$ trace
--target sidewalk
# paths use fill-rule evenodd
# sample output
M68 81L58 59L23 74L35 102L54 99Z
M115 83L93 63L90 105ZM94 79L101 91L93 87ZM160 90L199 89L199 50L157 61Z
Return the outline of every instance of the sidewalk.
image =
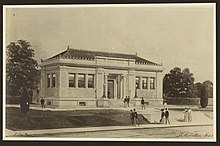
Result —
M151 124L136 126L137 127L129 126L113 126L99 127L95 127L77 128L69 128L53 129L35 130L28 130L18 131L14 131L7 129L6 130L6 137L20 136L24 136L29 135L34 136L38 135L38 136L47 134L51 134L70 133L79 133L88 132L107 131L126 130L144 129L163 128L182 127L202 126L210 126L214 124L210 123L204 123L200 122L202 123L177 123L169 125L157 124Z
M156 108L146 108L145 110L137 109L137 112L148 118L150 112L150 118L149 118L152 123L152 124L141 125L139 126L134 127L130 126L115 126L95 127L74 128L49 129L37 130L30 130L14 131L7 129L6 128L5 133L6 137L20 136L31 135L31 136L36 135L40 136L41 135L48 134L69 133L78 133L87 132L108 131L123 130L142 129L163 128L180 127L201 126L206 126L213 125L213 119L206 116L203 112L199 111L193 111L193 121L191 122L181 122L179 119L183 118L183 114L181 111L177 110L171 110L170 113L170 117L171 125L158 124L156 121L159 121L160 117L160 112L161 111ZM91 110L116 109L125 110L127 111L131 109L129 108L92 108L84 109L86 108L79 109L81 108L73 109L59 109L47 108L43 110L57 111L79 110ZM30 107L31 109L38 110L42 110L40 107ZM19 105L7 105L7 107L19 107Z

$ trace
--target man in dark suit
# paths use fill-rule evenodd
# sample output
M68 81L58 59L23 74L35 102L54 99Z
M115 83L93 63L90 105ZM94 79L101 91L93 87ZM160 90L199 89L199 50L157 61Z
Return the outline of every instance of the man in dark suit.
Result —
M138 119L138 115L135 109L133 109L134 117L134 126L138 125L139 127Z
M131 125L134 126L134 113L131 109L130 111L130 115Z
M142 110L145 109L145 102L142 96L141 104Z

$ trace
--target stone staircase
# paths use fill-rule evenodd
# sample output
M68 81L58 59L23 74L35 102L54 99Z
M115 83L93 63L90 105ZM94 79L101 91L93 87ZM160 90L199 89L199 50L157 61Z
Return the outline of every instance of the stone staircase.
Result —
M109 100L109 104L108 104L110 108L124 108L124 106L125 108L124 103L122 99L111 99L113 100ZM129 108L135 108L135 107L130 101L129 106Z

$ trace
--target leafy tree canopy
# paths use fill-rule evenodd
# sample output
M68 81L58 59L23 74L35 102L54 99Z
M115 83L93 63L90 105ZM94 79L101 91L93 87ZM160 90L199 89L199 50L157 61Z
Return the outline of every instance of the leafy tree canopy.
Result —
M37 88L38 86L40 76L39 75L39 70L37 69L38 65L37 61L33 59L34 55L34 51L31 47L30 43L25 40L19 40L15 42L11 42L7 47L7 61L6 66L7 94L12 95L20 95L20 92L23 87L25 87L28 89L32 90Z
M175 69L169 70L171 71L167 74L165 76L163 79L163 91L165 96L176 97L193 97L194 95L194 82L195 80L192 73L189 72L191 71L187 68L182 71L181 72L181 68L177 67L173 68Z

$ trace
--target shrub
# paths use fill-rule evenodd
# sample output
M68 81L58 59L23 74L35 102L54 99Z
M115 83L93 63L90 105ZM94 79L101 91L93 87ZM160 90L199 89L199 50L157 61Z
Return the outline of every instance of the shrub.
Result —
M204 84L201 91L200 100L200 104L202 108L205 108L208 104L208 91L206 86Z

